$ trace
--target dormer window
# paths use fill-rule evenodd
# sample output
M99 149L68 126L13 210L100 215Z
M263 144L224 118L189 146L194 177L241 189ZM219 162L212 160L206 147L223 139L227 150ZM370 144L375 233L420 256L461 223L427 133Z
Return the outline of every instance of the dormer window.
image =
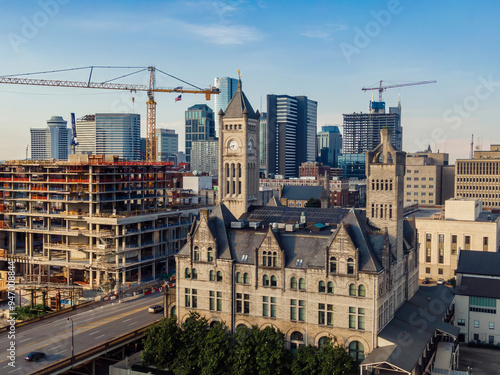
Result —
M207 260L208 262L212 262L213 260L213 251L211 247L210 246L207 250Z
M351 258L350 257L347 261L347 274L349 275L353 275L354 273L354 260Z

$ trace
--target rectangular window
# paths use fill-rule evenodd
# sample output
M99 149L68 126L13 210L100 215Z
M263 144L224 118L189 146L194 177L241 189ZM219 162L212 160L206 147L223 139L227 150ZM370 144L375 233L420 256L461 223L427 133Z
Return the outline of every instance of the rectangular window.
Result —
M483 251L488 251L488 237L483 237Z
M191 301L190 293L190 289L189 288L185 288L185 307L191 307L190 301Z
M466 250L470 250L470 236L465 236L464 239L464 249Z
M363 308L358 308L358 329L360 330L364 330L365 328L365 309Z
M244 308L243 313L245 314L249 314L250 312L250 299L249 294L244 294Z
M242 313L243 309L243 297L242 293L236 293L236 313Z
M431 262L431 247L432 235L430 234L426 234L426 262Z
M430 274L431 270L430 267L426 267L425 270L426 274Z
M479 320L474 320L474 328L479 328Z
M490 345L494 345L494 337L493 335L489 335L489 343Z
M271 317L276 318L276 297L271 297ZM300 311L299 313L299 320L300 318Z
M191 299L192 305L191 303L192 308L197 308L197 289L192 289L192 301Z
M489 322L489 328L490 330L494 330L495 328L495 323L493 322Z
M292 321L296 321L297 319L297 300L295 299L291 299L290 302L290 318Z
M222 292L217 292L217 311L222 311Z
M356 327L356 308L354 307L349 307L349 328L351 329L355 329Z
M265 296L263 296L263 316L265 317L269 317L269 297Z
M452 255L456 255L457 253L457 235L451 235L451 253Z
M438 273L439 275L443 275L443 269L442 268L438 268Z
M457 325L460 326L465 326L465 319L458 319L457 321Z
M320 303L318 306L318 324L320 325L324 325L326 320L326 317L325 304Z
M434 181L434 178L433 177L429 177L429 181Z
M438 259L438 263L443 264L444 262L444 234L439 234L438 239L439 239L438 246L439 255Z
M215 291L210 291L209 294L209 309L212 311L216 310L215 309Z

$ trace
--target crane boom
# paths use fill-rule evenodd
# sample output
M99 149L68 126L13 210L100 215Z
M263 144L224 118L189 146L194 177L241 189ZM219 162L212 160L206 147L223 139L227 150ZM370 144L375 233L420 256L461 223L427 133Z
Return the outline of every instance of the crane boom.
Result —
M211 100L211 95L220 93L219 89L214 87L207 89L197 89L199 90L190 89L186 90L181 87L171 88L156 87L155 75L156 67L147 67L150 74L149 86L145 85L129 84L102 82L91 82L90 77L88 82L61 80L56 80L36 79L17 77L0 77L0 84L14 84L23 85L79 88L102 89L114 90L137 91L146 91L148 96L147 107L147 153L146 158L148 162L156 161L156 103L154 99L154 92L201 94L205 94L206 100Z
M393 88L411 86L426 84L437 83L435 80L429 81L411 82L407 83L391 85L382 86L382 81L381 79L379 86L380 87L366 88L362 88L362 91L367 92L365 91L374 90L378 90L379 92L379 101L382 102L382 92L385 90L389 88Z

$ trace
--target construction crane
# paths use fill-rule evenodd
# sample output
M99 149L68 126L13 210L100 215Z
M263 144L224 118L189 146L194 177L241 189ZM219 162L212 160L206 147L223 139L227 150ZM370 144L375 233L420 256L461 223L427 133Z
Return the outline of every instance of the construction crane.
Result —
M110 68L112 67L87 67L57 70L45 72L21 74L16 76L77 70L91 68L88 82L61 80L32 79L23 77L7 76L0 77L0 83L42 86L79 88L107 89L112 90L122 90L134 92L141 91L147 92L148 97L147 106L147 144L146 161L151 162L156 161L156 103L154 97L154 93L159 92L176 93L205 94L206 100L210 100L212 94L219 94L219 89L214 87L207 89L202 89L183 80L153 67L141 68L141 70L110 80L103 82L90 82L94 68ZM156 71L185 83L195 88L186 90L181 87L169 88L156 87ZM145 70L149 70L149 85L114 83L110 82Z
M365 92L371 90L378 90L379 92L379 102L382 102L382 92L389 88L394 88L418 85L435 83L438 82L434 80L432 81L428 81L412 82L400 84L389 85L383 86L382 83L382 79L379 84L379 87L367 88L362 88L362 91Z
M75 113L71 113L72 134L71 142L72 154L75 154L76 152L76 147L79 143L77 141L76 124L75 117Z

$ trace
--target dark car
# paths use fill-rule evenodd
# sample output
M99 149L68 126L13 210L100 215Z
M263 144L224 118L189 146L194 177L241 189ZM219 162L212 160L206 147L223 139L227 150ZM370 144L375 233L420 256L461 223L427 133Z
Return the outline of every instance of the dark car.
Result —
M36 361L38 360L46 357L46 354L42 352L30 352L30 353L26 355L25 360L30 361Z
M155 313L163 311L163 306L159 305L153 305L149 307L148 311L151 313Z
M431 280L429 277L426 277L422 282L422 284L429 284Z

